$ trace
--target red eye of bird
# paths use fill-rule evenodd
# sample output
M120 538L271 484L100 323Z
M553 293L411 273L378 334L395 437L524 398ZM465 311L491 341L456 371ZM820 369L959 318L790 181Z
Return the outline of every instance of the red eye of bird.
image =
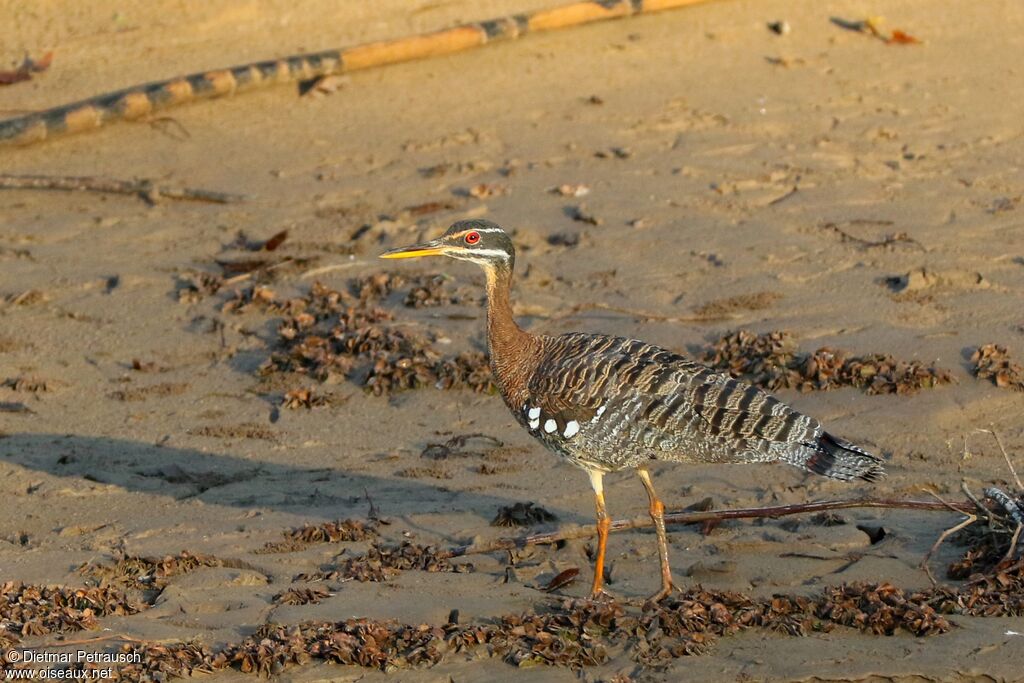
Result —
M466 243L472 245L478 243L480 239L480 234L474 231L466 234L464 239Z

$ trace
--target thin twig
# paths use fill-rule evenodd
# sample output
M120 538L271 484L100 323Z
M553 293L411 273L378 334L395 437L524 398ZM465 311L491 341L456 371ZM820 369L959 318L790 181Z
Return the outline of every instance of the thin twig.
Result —
M707 322L705 318L697 317L682 317L668 316L650 312L640 311L628 308L615 306L599 302L577 304L564 313L547 317L548 321L556 322L569 318L586 310L599 310L622 314L644 322L691 323Z
M222 286L228 286L249 280L257 275L262 275L289 264L293 263L296 260L290 257L285 257L279 262L230 277L223 280Z
M995 520L991 511L985 506L981 502L970 490L965 481L961 481L961 489L973 504L975 509L979 511L984 511L988 525L991 530L995 525Z
M971 514L965 512L959 508L949 503L942 498L935 492L928 488L922 487L921 491L922 490L935 498L945 506L954 512L962 512L965 514Z
M1019 491L1024 492L1024 487L1006 450L998 433L994 427L991 429L982 431L989 431L994 437L998 445L1011 473Z
M868 240L852 235L841 228L838 224L831 222L820 224L821 229L830 231L839 236L841 242L845 242L852 243L864 248L888 247L898 243L904 243L911 244L925 251L925 247L917 240L902 232L888 235L881 240ZM885 224L891 224L888 220Z
M53 641L35 645L32 647L37 650L45 650L70 646L84 645L114 640L144 644L151 644L161 642L152 640L142 640L122 634L110 634L88 638ZM177 640L171 639L163 642L178 642Z
M136 195L151 203L155 203L162 199L219 203L237 203L247 198L243 195L233 194L200 189L155 185L152 180L144 179L132 181L95 177L21 175L12 175L2 174L0 178L0 189L41 190L84 191L129 195Z
M364 487L364 492L366 500L368 504L368 511L367 518L372 521L384 524L388 523L380 516L379 511L375 505L366 487Z
M933 586L939 585L932 574L929 567L929 561L933 555L941 545L948 537L972 524L977 521L978 517L972 513L966 513L965 519L956 525L944 531L938 538L925 555L920 565L926 574ZM954 511L962 512L932 491L926 489L927 492L932 495L945 506Z
M330 272L347 269L354 267L367 265L366 260L353 260L348 262L331 264L311 269L304 272L299 276L302 279L319 276Z
M938 548L948 537L972 524L977 521L978 517L973 514L968 514L966 518L956 525L944 531L938 538L925 555L921 563L921 567L926 574L933 586L938 585L936 580L931 572L928 564L931 557Z
M793 186L791 190L780 196L775 198L768 202L768 206L774 206L779 204L789 199L798 193L799 189L797 186Z
M1011 560L1015 555L1016 548L1021 536L1022 530L1024 530L1024 523L1018 523L1012 537L1006 554L1003 559L1005 561Z
M665 525L683 525L701 522L756 518L772 518L830 510L861 508L907 509L929 511L945 511L951 509L968 515L976 508L968 501L956 503L893 499L853 499L849 500L822 501L779 506L698 512L674 512L664 514ZM457 557L503 550L512 550L540 544L551 544L564 540L592 537L596 535L596 526L590 525L569 530L543 533L517 538L501 538L479 544L471 544L452 548L441 554L445 557ZM630 520L613 520L609 530L616 531L649 527L654 524L648 515Z

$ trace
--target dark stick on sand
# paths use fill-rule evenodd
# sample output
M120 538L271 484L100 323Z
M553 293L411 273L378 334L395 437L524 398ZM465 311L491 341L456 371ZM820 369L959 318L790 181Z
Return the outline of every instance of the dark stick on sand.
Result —
M198 189L155 185L152 181L144 179L131 181L94 177L19 175L0 175L0 189L86 191L102 193L137 195L149 202L155 203L162 199L219 203L236 203L244 200L246 196Z
M798 504L729 510L665 513L664 520L666 525L681 525L735 519L774 518L792 515L844 509L869 508L901 509L948 512L952 510L968 513L977 509L970 501L950 503L943 502L893 499L853 499L848 500L822 501ZM535 545L555 543L564 540L593 537L597 534L596 526L588 525L569 530L536 534L518 538L500 538L477 545L473 544L455 547L441 554L447 557L458 557L473 554L481 554L501 550L513 550ZM612 520L610 531L616 531L649 527L654 524L648 516L628 520Z

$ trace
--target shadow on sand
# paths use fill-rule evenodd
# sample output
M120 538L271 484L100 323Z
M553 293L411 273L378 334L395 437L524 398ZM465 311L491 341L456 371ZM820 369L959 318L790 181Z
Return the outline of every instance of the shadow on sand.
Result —
M501 507L523 500L470 491L453 490L443 485L404 478L388 478L348 471L342 467L310 468L217 453L169 447L115 438L42 433L38 434L12 434L0 439L0 460L40 472L72 480L97 482L117 486L129 491L181 501L196 499L207 505L270 510L327 519L366 516L368 510L367 493L384 516L395 517L428 514L445 515L467 513L479 519L481 532ZM553 509L561 523L590 523L590 518L570 511Z

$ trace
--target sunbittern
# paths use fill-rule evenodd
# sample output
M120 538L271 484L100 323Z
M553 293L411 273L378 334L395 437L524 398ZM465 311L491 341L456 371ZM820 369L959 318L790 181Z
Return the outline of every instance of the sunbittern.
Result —
M510 237L497 224L484 220L457 221L438 239L385 252L381 258L409 258L440 255L473 262L485 269L487 285L487 339L491 367L501 394L515 418L548 448L587 471L596 499L598 546L591 597L603 595L604 562L610 521L605 505L602 476L609 472L635 467L649 498L649 511L657 533L662 587L651 599L657 602L673 590L663 514L665 508L655 491L646 465L653 461L720 463L782 462L835 479L872 481L885 474L878 457L826 432L818 421L800 413L760 389L667 350L640 341L594 334L535 335L521 329L514 319L509 296L516 252Z

